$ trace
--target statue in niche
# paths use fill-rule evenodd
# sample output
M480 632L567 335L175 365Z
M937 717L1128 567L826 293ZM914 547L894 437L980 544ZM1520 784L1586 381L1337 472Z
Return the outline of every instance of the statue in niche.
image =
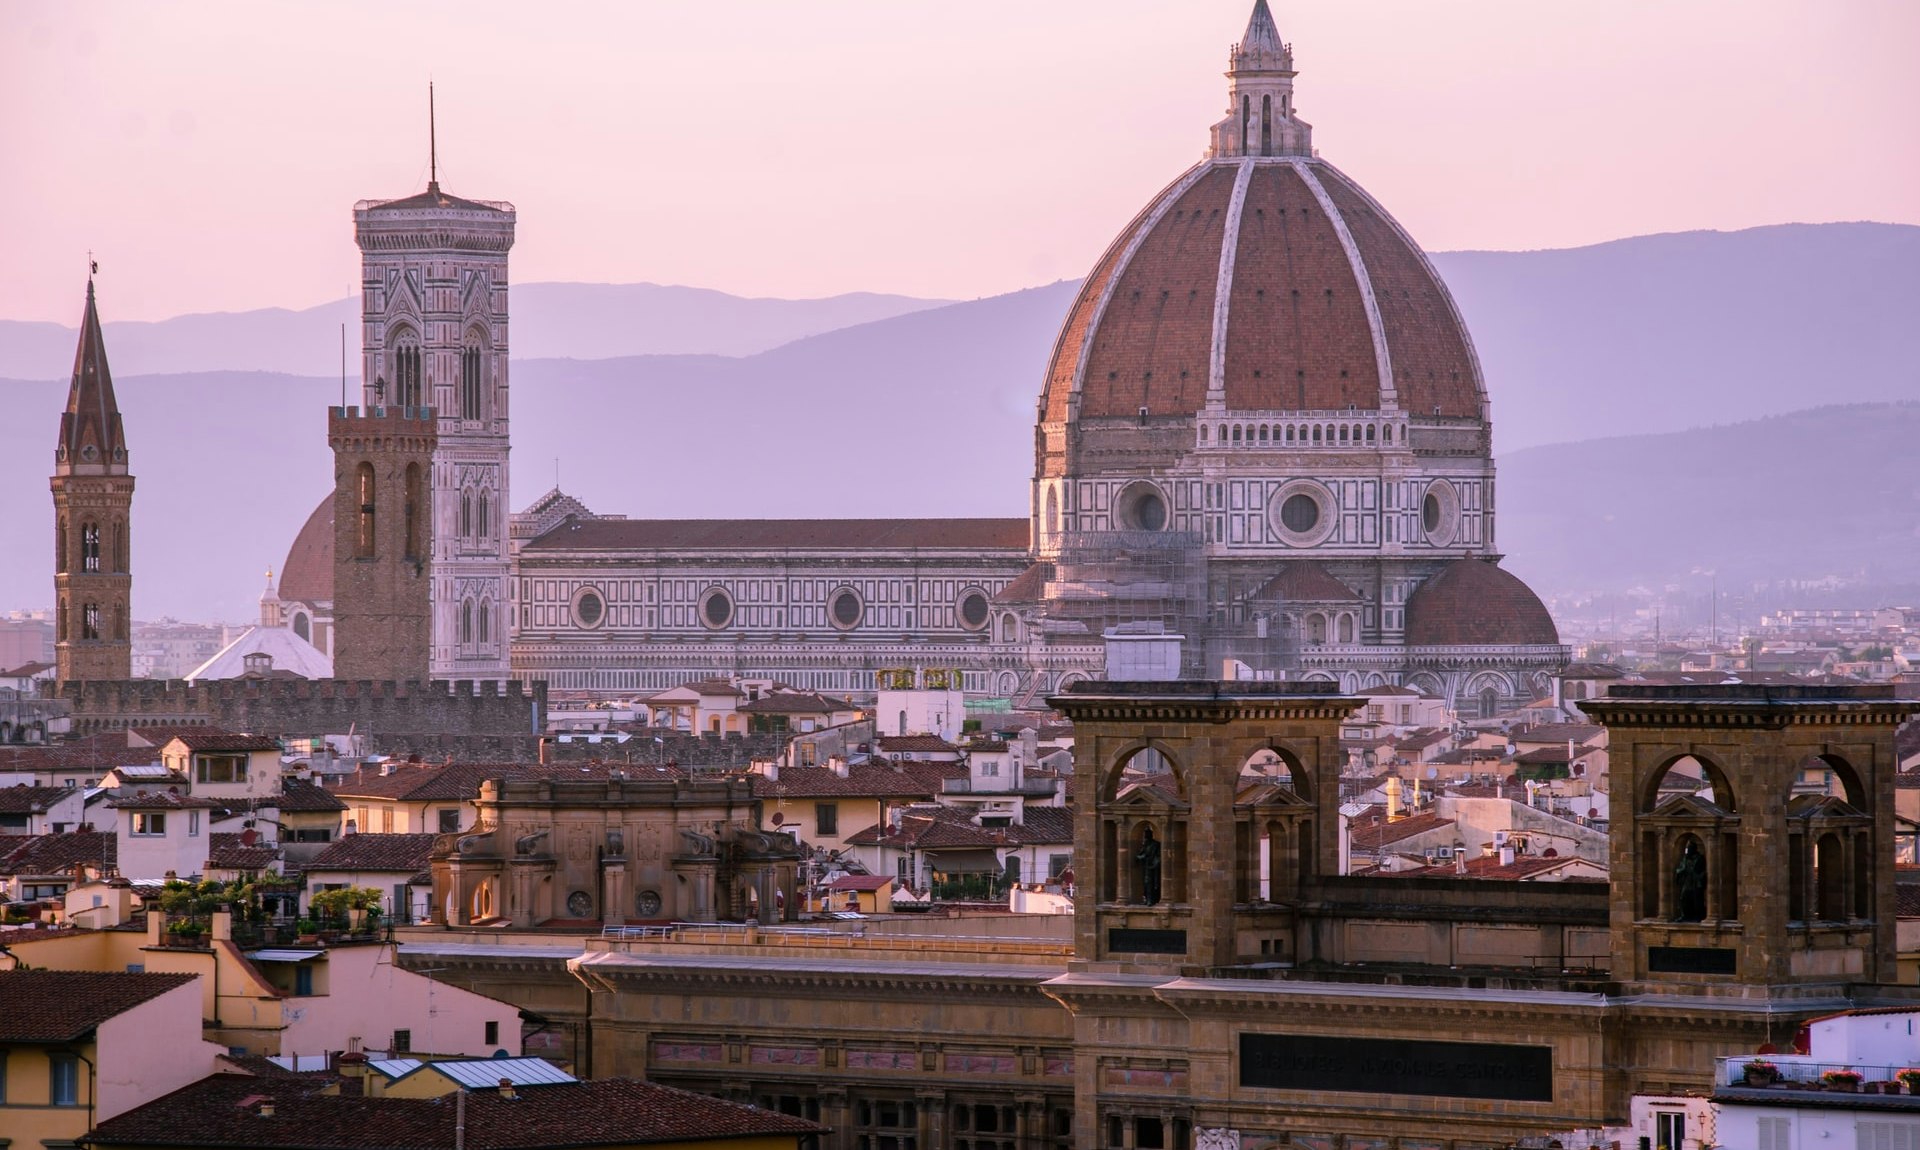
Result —
M1143 841L1133 856L1137 864L1143 902L1149 906L1158 904L1161 896L1161 844L1156 840L1152 827L1143 827Z
M607 829L605 854L610 857L625 857L624 832L622 828L616 827Z
M1674 922L1700 922L1706 918L1707 863L1698 842L1689 838L1673 871L1674 891Z

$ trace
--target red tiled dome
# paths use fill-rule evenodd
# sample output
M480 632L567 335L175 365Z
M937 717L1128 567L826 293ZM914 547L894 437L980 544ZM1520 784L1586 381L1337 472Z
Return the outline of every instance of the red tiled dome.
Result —
M1119 417L1190 415L1204 408L1210 385L1218 387L1227 409L1237 411L1378 410L1387 391L1400 409L1416 416L1485 418L1484 388L1472 345L1450 295L1418 246L1385 211L1343 173L1316 158L1290 156L1210 158L1188 172L1154 199L1114 241L1085 282L1058 339L1044 386L1043 419Z
M318 603L332 601L334 540L333 519L333 498L330 494L317 506L298 533L281 570L278 593L282 600Z
M1455 560L1420 585L1409 598L1406 610L1405 643L1410 646L1553 646L1559 643L1556 625L1546 607L1524 582L1491 561L1477 557Z

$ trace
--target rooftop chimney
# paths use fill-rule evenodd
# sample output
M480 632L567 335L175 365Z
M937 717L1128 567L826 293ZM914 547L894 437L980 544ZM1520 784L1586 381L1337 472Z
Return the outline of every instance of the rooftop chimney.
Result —
M512 1080L503 1076L499 1081L498 1088L499 1096L506 1100L513 1100L517 1097Z

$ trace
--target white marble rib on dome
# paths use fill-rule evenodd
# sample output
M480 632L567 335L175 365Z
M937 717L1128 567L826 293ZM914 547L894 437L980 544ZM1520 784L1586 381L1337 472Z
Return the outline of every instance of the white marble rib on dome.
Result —
M184 677L189 681L239 678L247 674L246 655L264 653L272 658L271 669L276 672L287 671L306 679L331 679L333 675L332 661L327 655L287 628L255 626L249 629Z

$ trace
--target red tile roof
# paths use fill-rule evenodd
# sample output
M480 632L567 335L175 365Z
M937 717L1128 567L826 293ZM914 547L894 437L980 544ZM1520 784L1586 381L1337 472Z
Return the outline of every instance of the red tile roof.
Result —
M227 805L216 800L177 793L172 791L153 791L139 790L110 799L107 804L110 808L141 810L172 810L217 809Z
M967 777L967 769L956 763L909 762L896 764L871 762L849 765L844 778L828 767L786 767L780 769L778 781L757 775L752 778L756 797L785 799L848 797L899 798L931 798L940 793L945 779Z
M880 845L900 849L985 848L1007 846L1072 844L1073 838L1072 808L1028 806L1023 813L1024 823L1000 827L983 827L972 824L970 811L962 808L920 806L903 812L896 828L877 824L847 838L849 845Z
M858 709L848 701L806 692L780 692L741 704L736 709L742 713L757 714L827 714Z
M117 837L116 833L87 830L41 835L0 837L0 875L62 875L71 873L77 865L110 870L117 867Z
M199 752L231 752L278 751L282 748L278 740L264 736L248 734L238 734L209 729L178 733L174 738L183 743L187 750Z
M210 834L208 858L205 865L210 868L250 871L264 870L281 860L280 852L274 848L257 843L250 846L244 843L241 833L218 832Z
M1553 619L1536 594L1515 575L1480 557L1454 560L1420 585L1408 599L1404 637L1408 646L1491 645L1557 645L1560 639Z
M863 554L875 550L1025 551L1028 547L1029 525L1027 519L966 519L660 520L572 519L525 545L524 551L591 550L710 551L843 551Z
M357 833L344 836L329 844L305 866L306 873L323 870L371 870L413 873L425 870L429 865L436 834L383 834Z
M468 801L478 797L481 784L487 780L566 779L607 779L613 770L645 771L650 778L681 777L683 771L622 763L556 764L500 763L455 763L447 764L394 764L390 774L381 775L377 769L362 769L332 785L332 793L344 799L386 799L416 802L441 801Z
M879 752L883 754L933 753L958 753L959 748L936 735L920 735L886 736L878 736L877 743Z
M104 1022L169 991L195 981L197 974L10 970L0 972L0 1043L61 1043L82 1040Z
M1053 564L1045 562L1037 562L1030 565L1003 587L991 599L996 604L1038 603L1044 596L1045 584L1053 578Z
M262 1150L442 1150L455 1144L455 1107L453 1094L430 1099L334 1095L319 1092L328 1080L311 1082L233 1074L218 1074L101 1123L87 1139L93 1146L174 1147L185 1145ZM798 1138L825 1132L825 1128L802 1119L633 1079L614 1078L571 1083L519 1086L512 1100L491 1089L465 1091L466 1150L565 1150L569 1148L756 1138ZM272 1117L261 1116L263 1103L272 1103Z
M1354 850L1374 851L1419 835L1454 825L1454 820L1442 818L1432 812L1423 812L1390 822L1382 817L1366 823L1355 822L1351 827L1350 844Z
M263 800L259 805L275 805L283 812L318 812L341 811L347 809L347 804L324 788L307 779L288 777L283 779L283 794L277 799Z
M843 875L829 884L828 890L838 892L876 892L894 881L891 877L872 875Z
M1316 602L1358 602L1361 596L1329 573L1318 563L1303 560L1288 562L1280 573L1267 581L1251 598L1268 601L1309 603Z
M0 788L0 813L43 813L53 805L78 792L75 787L17 785L12 787Z

